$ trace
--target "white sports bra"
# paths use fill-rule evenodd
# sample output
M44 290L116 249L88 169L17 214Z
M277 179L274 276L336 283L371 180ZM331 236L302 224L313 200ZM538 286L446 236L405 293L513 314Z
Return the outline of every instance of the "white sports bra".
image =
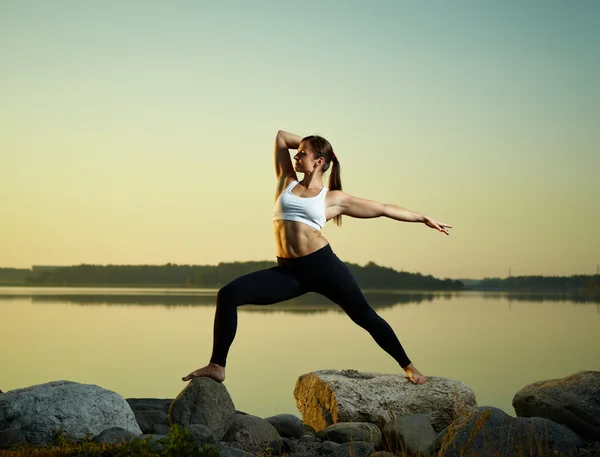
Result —
M280 195L275 203L273 217L273 221L280 220L286 220L300 222L319 230L326 224L325 206L325 199L328 188L323 187L317 196L308 198L295 196L291 191L299 182L294 180Z

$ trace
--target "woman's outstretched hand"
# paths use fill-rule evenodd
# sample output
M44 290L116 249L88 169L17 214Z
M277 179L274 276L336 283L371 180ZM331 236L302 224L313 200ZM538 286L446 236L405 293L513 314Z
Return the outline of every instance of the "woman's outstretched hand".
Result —
M449 235L447 229L452 228L452 226L447 224L442 223L431 218L427 216L424 216L424 220L423 222L429 227L437 230L446 234L447 235Z

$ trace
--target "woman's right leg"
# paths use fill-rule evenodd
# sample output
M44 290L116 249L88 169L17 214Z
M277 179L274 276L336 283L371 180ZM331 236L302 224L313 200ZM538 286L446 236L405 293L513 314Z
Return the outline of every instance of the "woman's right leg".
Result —
M300 296L308 291L297 278L284 268L277 266L265 270L261 270L239 277L220 289L217 295L217 304L214 323L213 348L209 366L200 369L183 378L184 381L200 376L209 376L221 382L224 378L224 370L229 349L235 337L237 326L237 307L245 304L266 305L277 303Z

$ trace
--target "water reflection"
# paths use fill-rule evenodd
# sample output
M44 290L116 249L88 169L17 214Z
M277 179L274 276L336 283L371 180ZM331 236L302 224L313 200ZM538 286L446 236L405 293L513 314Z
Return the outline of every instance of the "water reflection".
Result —
M136 293L113 293L109 294L95 293L85 293L22 294L18 295L0 294L0 301L5 300L24 299L38 305L49 304L89 305L100 306L116 306L143 305L169 307L211 306L215 305L216 291L199 293L160 293L140 295ZM311 314L330 311L343 312L337 305L325 297L315 293L309 293L295 299L268 306L248 305L243 307L244 311L268 313L283 311L294 313L307 313ZM447 292L413 292L365 291L364 295L371 306L377 309L386 308L410 303L419 304L443 299L450 300L454 294Z
M572 302L578 304L586 304L591 303L596 304L600 304L600 293L592 291L577 291L555 292L496 292L487 291L482 292L483 300L496 300L503 297L509 301L534 302Z

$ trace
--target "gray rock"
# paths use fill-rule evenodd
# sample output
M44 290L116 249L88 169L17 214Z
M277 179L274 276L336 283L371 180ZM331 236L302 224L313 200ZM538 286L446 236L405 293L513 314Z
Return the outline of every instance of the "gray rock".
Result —
M306 447L308 451L313 453L318 454L322 453L322 450L323 446L321 442L315 441L316 442L306 443Z
M428 454L440 457L458 457L466 454L472 457L487 457L491 455L509 455L533 457L544 457L550 455L578 455L578 448L582 442L577 435L565 427L543 418L513 418L500 409L488 406L479 408L476 412L467 413L459 417L445 430L438 435L428 450Z
M235 413L235 408L231 398L224 385L208 377L193 378L172 403L168 415L171 426L176 423L186 427L192 424L201 424L207 426L216 440L220 441L228 430L233 426L236 417L246 417Z
M230 442L236 442L245 445L266 445L274 441L281 441L281 438L275 427L265 420L259 417L251 415L235 415L235 420L234 424L227 432L223 438L223 441Z
M301 442L313 442L317 439L316 438L313 434L310 433L306 433L302 435L299 440Z
M268 446L266 452L267 455L274 455L279 456L283 454L284 453L284 449L283 438L280 439L271 441Z
M331 454L335 448L337 448L341 444L326 440L322 442L322 447L321 452L324 454Z
M419 414L399 417L385 424L383 434L384 447L392 452L403 451L409 454L419 454L424 455L429 447L436 438L436 433L426 416Z
M576 433L586 441L591 442L600 441L600 371L582 371L563 378L541 381L526 386L514 396L512 404L518 417L542 417L566 426Z
M192 424L187 427L190 432L192 439L197 442L203 444L216 444L217 442L212 433L207 426L200 424Z
M170 427L168 412L173 399L136 398L128 398L127 401L134 413L137 423L144 434L164 434L164 426Z
M291 414L281 414L265 418L265 420L275 427L275 428L282 437L291 438L299 438L305 433L304 425L298 417Z
M318 433L318 437L324 440L328 440L337 443L344 443L354 441L358 441L369 442L376 448L380 447L382 442L382 433L378 426L374 424L366 422L341 422L329 426L325 429Z
M76 439L83 439L86 435L97 436L104 430L114 427L120 427L136 435L142 434L129 405L120 395L95 385L83 384L67 381L56 381L10 391L0 396L0 430L13 429L19 430L27 442L34 445L49 445L59 431Z
M344 443L336 447L330 455L333 457L367 457L376 451L375 450L374 446L370 443L358 441Z
M295 454L298 448L297 444L293 440L286 438L282 438L282 451L287 454L291 454L289 453Z
M119 444L126 443L130 441L137 436L129 431L125 429L118 427L113 427L105 430L95 437L93 441L98 444L110 443Z
M220 457L256 457L255 455L250 453L234 447L225 442L220 442L214 445L220 452Z
M160 424L154 424L154 433L152 434L159 435L168 435L170 430L170 428L168 425Z
M449 425L455 417L464 412L473 411L476 407L476 400L474 392L462 382L440 377L430 376L425 384L419 385L413 384L406 376L398 374L383 374L345 370L324 370L302 375L297 380L294 391L294 396L304 424L310 425L319 431L337 422L369 422L382 427L387 422L395 417L417 414L425 414L437 433Z

